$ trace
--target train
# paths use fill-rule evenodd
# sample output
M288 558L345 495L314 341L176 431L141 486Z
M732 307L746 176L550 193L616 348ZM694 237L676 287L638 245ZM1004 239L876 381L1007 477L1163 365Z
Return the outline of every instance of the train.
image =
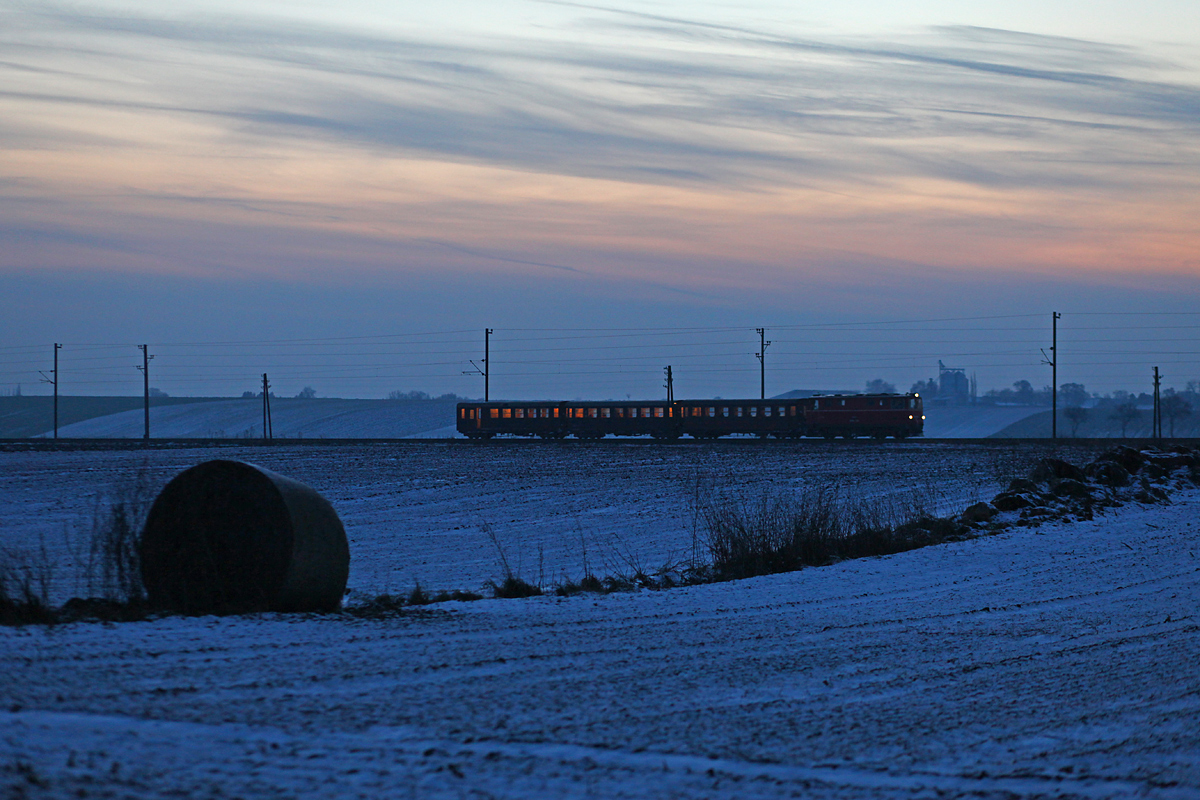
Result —
M791 439L806 437L843 438L865 437L902 439L922 435L925 418L920 394L905 394L838 394L789 399L718 399L667 401L536 402L465 402L457 404L456 425L458 432L471 439L484 440L500 435L560 439L571 436L588 441L611 436L647 436L668 441L687 436L697 439L715 439L732 434Z

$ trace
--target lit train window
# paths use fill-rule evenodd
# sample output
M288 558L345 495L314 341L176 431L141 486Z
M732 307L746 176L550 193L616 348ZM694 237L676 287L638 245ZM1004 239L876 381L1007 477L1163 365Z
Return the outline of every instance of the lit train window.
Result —
M553 418L559 418L560 414L560 410L557 406L553 410Z
M611 417L611 408L601 408L601 417L606 419Z
M503 411L503 418L508 419L512 418L512 409L506 408Z
M499 418L499 409L493 407L490 411L490 416L493 420Z
M596 418L598 414L598 410L594 407L587 408L587 416L590 418Z
M524 418L524 409L517 408L519 409L515 409L515 415L514 413L515 418L522 419Z
M663 407L654 407L654 416L660 418L664 416L664 411Z

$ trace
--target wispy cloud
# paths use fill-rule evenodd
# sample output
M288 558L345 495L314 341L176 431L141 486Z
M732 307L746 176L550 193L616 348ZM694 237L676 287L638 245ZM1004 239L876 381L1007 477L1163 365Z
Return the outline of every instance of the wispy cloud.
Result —
M247 18L169 20L71 11L21 12L6 38L0 72L9 88L6 103L99 107L221 120L230 134L259 140L316 139L333 145L639 183L763 186L846 181L868 184L894 176L923 176L984 186L1113 185L1144 182L1147 169L1199 170L1200 88L1152 77L1160 64L1140 53L1099 43L977 28L941 28L903 40L800 39L756 30L589 7L578 25L602 33L585 46L544 36L483 38L468 43L425 40Z

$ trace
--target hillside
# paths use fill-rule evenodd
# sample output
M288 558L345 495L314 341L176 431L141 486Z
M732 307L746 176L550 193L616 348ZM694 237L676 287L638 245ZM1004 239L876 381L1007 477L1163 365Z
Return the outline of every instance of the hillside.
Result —
M928 438L987 438L1037 412L1035 408L1016 406L968 406L926 406L925 411L926 418L924 436Z
M1051 410L1043 410L1013 423L990 436L993 438L1049 438L1051 434ZM1091 409L1087 420L1080 425L1075 435L1079 438L1120 438L1122 434L1121 425L1110 418L1111 409L1107 408ZM1137 418L1128 425L1124 436L1130 438L1152 438L1152 412L1148 409L1141 409ZM1177 419L1174 426L1174 437L1179 438L1200 438L1200 416L1194 412L1190 416ZM1058 437L1063 438L1072 437L1072 425L1060 408L1058 416ZM1169 435L1171 427L1169 421L1164 418L1163 429L1164 435Z
M275 438L396 438L457 436L454 428L455 400L390 400L273 398L271 402L271 420ZM213 401L160 406L151 408L151 436L164 438L262 438L262 399L225 399ZM143 434L143 410L126 410L60 427L60 436L84 438L137 438Z
M30 437L48 433L53 430L53 396L2 396L0 400L0 438L15 438ZM98 417L136 410L140 421L144 405L144 397L86 396L59 396L59 416L60 434L64 426ZM212 402L223 398L179 397L151 397L152 414L161 407ZM136 434L130 435L142 435L140 426Z

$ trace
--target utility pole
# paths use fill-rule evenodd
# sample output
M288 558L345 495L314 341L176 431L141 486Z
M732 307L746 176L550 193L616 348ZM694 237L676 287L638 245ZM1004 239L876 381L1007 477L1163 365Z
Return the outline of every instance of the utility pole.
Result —
M262 380L263 412L263 436L264 440L273 439L273 433L269 400L269 394L270 386L267 373L262 373Z
M667 390L667 401L670 405L674 403L673 386L673 379L672 366L669 365L665 367L666 380L665 387Z
M772 344L772 342L765 340L765 328L756 328L756 332L760 335L760 351L755 354L760 362L760 399L765 399L765 354L766 348Z
M149 362L154 356L148 355L148 345L144 344L137 347L143 352L143 364L137 368L143 372L144 382L144 431L143 440L149 440L150 436L150 403L149 390L148 367Z
M489 390L490 356L490 336L494 330L490 328L485 328L485 353L482 363L482 367L478 365L472 360L468 363L472 364L473 369L469 371L463 371L463 375L479 375L484 378L485 388L485 402L489 402L490 397Z
M1152 425L1153 436L1156 440L1162 438L1161 412L1160 393L1160 386L1161 378L1158 366L1154 366L1154 373L1153 415Z
M53 438L58 440L58 398L59 394L58 385L58 352L63 346L59 343L54 343L53 366L52 377L47 377L45 371L39 371L42 376L43 382L50 383L53 387Z
M1047 356L1044 348L1042 351L1044 364L1049 364L1052 368L1052 439L1057 439L1057 321L1062 317L1060 312L1052 312L1052 345L1050 349L1051 354Z

